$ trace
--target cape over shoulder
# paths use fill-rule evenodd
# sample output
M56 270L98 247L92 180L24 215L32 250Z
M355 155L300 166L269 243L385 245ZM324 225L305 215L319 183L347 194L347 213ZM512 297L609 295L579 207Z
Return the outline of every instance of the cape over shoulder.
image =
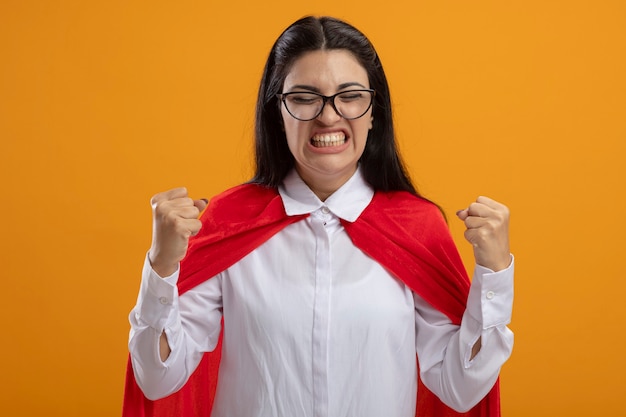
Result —
M469 288L469 280L439 209L433 203L405 192L377 192L360 217L354 222L341 221L356 246L388 268L391 272L456 322L460 321ZM228 268L289 224L304 219L307 215L287 216L278 190L254 184L244 184L226 191L213 198L201 218L202 228L199 234L191 239L187 255L181 264L178 292L182 293ZM456 300L456 308L450 311L447 301L437 306L441 289L452 293ZM424 284L433 286L425 289Z
M394 275L436 308L447 315L455 323L459 324L465 308L470 282L463 264L441 211L434 203L406 192L377 192L372 201L357 220L353 223L342 221L344 227L355 245L387 268Z
M288 225L304 218L309 215L287 216L280 196L277 189L254 184L242 184L218 195L212 199L201 217L202 227L199 233L190 240L187 254L181 263L178 289L181 294L230 267Z
M355 245L381 264L413 290L456 323L460 323L469 289L469 280L442 215L434 204L405 192L376 192L371 202L355 222L342 221L343 226ZM287 216L277 189L253 184L244 184L226 191L213 198L201 218L203 226L199 234L192 238L186 257L182 262L178 287L181 294L226 269L288 225L303 219L309 215ZM182 389L164 399L152 401L146 399L136 384L129 359L123 413L123 417L210 416L217 379L221 349L221 340L214 352L205 354L197 369ZM419 392L415 416L451 416L496 417L500 415L498 382L488 396L469 412L460 414L447 407L421 383L418 377Z
M199 233L191 239L187 253L181 264L178 285L179 295L231 266L291 222L297 221L306 216L287 217L280 196L275 188L270 188L252 184L243 184L228 190L212 198L201 217L202 227ZM214 351L205 353L197 368L183 387L177 392L165 398L154 401L147 399L137 384L132 367L132 361L128 358L122 417L210 417L217 383L222 343L221 336Z

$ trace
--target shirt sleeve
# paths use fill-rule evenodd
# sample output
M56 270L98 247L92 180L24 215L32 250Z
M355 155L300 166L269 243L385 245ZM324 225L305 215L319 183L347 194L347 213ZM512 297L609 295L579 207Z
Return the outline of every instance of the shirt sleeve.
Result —
M148 257L146 256L142 272L142 279L137 302L129 317L131 328L129 336L129 349L136 380L146 397L153 400L162 398L180 389L199 364L203 353L215 349L221 329L222 303L221 290L221 279L219 275L206 281L195 288L179 296L176 284L179 276L178 270L168 277L161 278L151 267ZM164 362L160 359L159 347L160 335L166 333L171 352L169 356Z
M511 320L513 296L514 257L507 269L495 272L478 265L475 268L466 309L460 326L453 324L447 316L435 309L420 297L415 294L416 318L416 346L420 368L420 373L423 383L446 404L457 411L467 411L475 405L490 391L498 377L501 367L511 354L513 345L513 333L507 326ZM473 346L480 340L481 349L476 356L471 358Z

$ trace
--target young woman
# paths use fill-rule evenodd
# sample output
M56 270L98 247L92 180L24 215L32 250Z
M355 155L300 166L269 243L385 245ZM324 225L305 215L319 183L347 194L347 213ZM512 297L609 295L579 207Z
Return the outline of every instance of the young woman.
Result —
M409 417L417 415L452 415L469 410L475 416L499 416L498 373L512 351L513 335L509 328L513 294L513 264L508 242L508 208L484 196L456 214L467 225L466 238L474 247L476 266L471 286L439 208L416 193L399 156L395 142L389 90L381 63L370 41L354 27L337 19L306 17L292 24L275 42L265 66L258 97L256 127L256 174L251 181L213 198L210 204L190 198L183 187L153 196L153 241L145 262L138 303L131 313L130 360L124 416L207 415L214 416L302 416Z

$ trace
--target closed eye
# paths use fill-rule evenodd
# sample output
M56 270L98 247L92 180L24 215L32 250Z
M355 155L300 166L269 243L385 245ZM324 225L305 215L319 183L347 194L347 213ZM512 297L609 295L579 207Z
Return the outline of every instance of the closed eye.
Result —
M338 98L342 101L346 102L351 101L362 99L364 96L362 92L358 91L350 91L348 92L342 93L338 95Z
M319 96L312 94L289 94L286 99L295 104L302 105L307 105L314 104L318 103L321 99Z

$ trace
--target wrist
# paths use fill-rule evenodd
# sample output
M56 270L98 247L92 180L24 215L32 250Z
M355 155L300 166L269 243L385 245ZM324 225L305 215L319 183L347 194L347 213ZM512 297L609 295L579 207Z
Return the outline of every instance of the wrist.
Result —
M168 277L177 271L178 267L178 262L164 262L157 256L153 256L152 251L148 255L148 259L151 267L153 270L159 277L164 278Z
M477 262L477 264L494 272L498 272L507 269L511 265L512 259L511 253L501 259L483 263Z

